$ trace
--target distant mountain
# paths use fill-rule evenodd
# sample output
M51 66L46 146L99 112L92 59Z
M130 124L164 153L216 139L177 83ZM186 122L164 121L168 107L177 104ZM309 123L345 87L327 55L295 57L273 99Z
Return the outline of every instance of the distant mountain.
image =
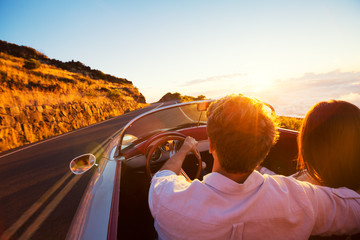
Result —
M184 96L177 92L173 93L168 92L168 93L163 96L158 102L176 101L179 102L186 102L200 100L206 99L207 98L203 95L197 96L199 97L188 96Z
M0 40L0 151L2 151L66 132L98 122L147 105L145 98L129 80L112 76L91 68L77 61L64 62L50 58L32 48L5 42Z

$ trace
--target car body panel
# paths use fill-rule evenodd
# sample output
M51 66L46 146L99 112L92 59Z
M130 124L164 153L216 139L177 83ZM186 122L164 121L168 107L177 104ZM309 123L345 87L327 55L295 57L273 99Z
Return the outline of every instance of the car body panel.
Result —
M113 196L117 196L114 193L114 188L116 181L116 171L118 163L114 158L116 148L119 138L115 138L109 144L103 155L102 159L99 162L99 167L95 170L82 199L77 212L73 220L72 225L67 235L67 239L95 239L107 239L110 219L112 202L114 201Z

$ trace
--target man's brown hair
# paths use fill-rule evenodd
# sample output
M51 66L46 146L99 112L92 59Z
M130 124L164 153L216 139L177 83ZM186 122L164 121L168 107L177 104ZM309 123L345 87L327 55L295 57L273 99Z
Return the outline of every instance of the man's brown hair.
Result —
M216 151L221 167L226 171L230 173L242 173L251 172L264 160L275 141L277 135L273 119L271 110L267 105L256 99L239 94L227 96L211 104L207 112L208 119L207 122L207 130L208 136Z

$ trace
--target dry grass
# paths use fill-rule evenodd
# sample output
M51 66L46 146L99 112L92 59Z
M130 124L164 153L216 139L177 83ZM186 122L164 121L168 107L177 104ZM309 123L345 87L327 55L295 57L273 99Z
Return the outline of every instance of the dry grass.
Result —
M74 73L45 64L41 64L39 68L33 70L29 70L23 67L24 63L24 59L14 57L0 52L0 78L1 82L0 87L0 107L7 107L18 106L20 109L26 106L41 105L55 105L63 103L78 102L78 101L87 102L110 102L114 100L114 96L109 95L114 89L118 89L118 93L115 97L128 100L132 96L125 91L119 90L122 88L134 89L134 91L138 91L130 84L121 84L108 82L101 80L95 80L80 74Z
M279 128L280 127L292 130L299 131L303 121L303 118L288 117L284 116L278 116L278 118L277 120L279 124Z

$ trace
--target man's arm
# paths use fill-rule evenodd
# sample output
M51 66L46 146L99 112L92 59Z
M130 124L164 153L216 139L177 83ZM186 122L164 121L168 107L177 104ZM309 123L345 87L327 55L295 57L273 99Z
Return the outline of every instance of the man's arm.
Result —
M158 204L164 199L160 196L163 194L167 194L169 192L165 190L167 185L166 183L169 181L174 181L174 177L177 177L173 173L179 175L180 173L182 164L188 152L195 150L198 144L196 140L190 137L187 137L179 151L172 156L162 167L160 170L169 170L172 172L157 172L153 177L149 191L148 201L151 212L154 218L158 215L159 208ZM183 181L187 183L184 178L177 178L178 181ZM181 184L181 187L184 187L184 184Z
M320 185L321 187L321 184L310 176L307 171L308 170L302 170L300 171L295 173L287 177L292 177L299 181L307 182L316 185ZM257 166L256 170L262 174L275 175L280 175L260 165L258 166ZM360 192L360 188L358 192L359 194Z
M313 230L312 235L336 235L355 234L360 233L360 195L354 191L346 188L341 188L335 189L307 184L304 189L313 205L315 220L315 224Z
M198 154L197 148L198 142L193 138L189 136L185 139L185 140L179 151L176 153L167 161L165 163L160 170L168 170L172 171L178 175L180 174L181 168L185 158L187 154L191 151L192 151L196 154Z

